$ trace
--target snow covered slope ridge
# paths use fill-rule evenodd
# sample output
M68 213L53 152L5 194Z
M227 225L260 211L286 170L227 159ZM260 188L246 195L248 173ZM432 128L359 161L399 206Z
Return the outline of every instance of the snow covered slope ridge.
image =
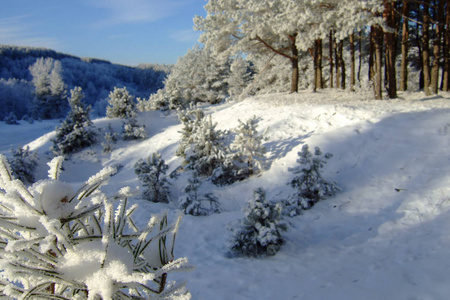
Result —
M246 121L254 115L259 118L258 128L261 133L268 128L264 144L267 150L263 173L230 186L218 187L209 182L202 184L201 193L213 192L219 199L223 212L204 217L184 216L175 247L175 257L187 257L196 268L193 272L173 275L169 280L185 281L194 299L374 299L447 299L450 294L450 261L447 256L450 242L450 93L442 93L438 96L427 97L422 93L401 93L398 100L371 100L370 94L325 90L316 93L278 94L251 97L242 101L202 107L217 125L217 129L230 130L238 126L238 120ZM334 155L323 168L324 178L337 183L342 190L336 196L321 202L298 217L285 219L290 224L284 235L286 242L275 256L264 258L230 258L227 252L231 232L226 227L233 226L244 214L241 209L252 195L255 188L264 187L269 201L281 201L294 192L287 184L294 175L287 169L296 165L297 153L305 143ZM82 182L105 166L119 164L124 167L111 179L106 191L113 192L125 185L135 187L141 184L134 173L134 163L158 150L169 167L168 174L181 164L182 159L175 156L182 126L175 113L147 112L139 114L139 124L145 124L149 138L142 141L118 141L110 155L102 153L100 144L73 155L64 164L64 181L75 184ZM43 123L15 125L0 123L1 153L10 155L9 148L25 144L38 151L43 177L52 135ZM145 225L150 215L165 209L175 210L188 178L183 174L169 187L173 201L168 204L146 202L138 197L132 200L139 203L140 208L133 218ZM121 119L99 119L94 121L95 127L106 128L109 124L120 133ZM27 135L23 141L13 130L23 130L28 125L37 136Z

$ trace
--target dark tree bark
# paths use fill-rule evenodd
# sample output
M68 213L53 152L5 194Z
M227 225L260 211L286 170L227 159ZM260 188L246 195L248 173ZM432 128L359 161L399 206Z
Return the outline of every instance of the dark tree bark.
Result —
M335 40L334 48L335 50L335 60L336 78L336 88L339 88L341 85L341 80L340 63L340 55L342 55L343 54L339 52L339 44L341 44L341 42L337 42L337 40Z
M430 88L432 94L438 94L439 84L439 72L441 56L441 41L443 28L442 24L444 23L444 0L439 0L437 4L437 23L435 29L435 37L433 43L433 56L434 56L431 73L431 84Z
M442 90L445 91L449 91L450 87L450 78L449 74L450 70L450 3L447 2L446 7L445 29L443 35L444 33L444 64L443 68L442 85Z
M408 0L404 0L403 3L402 13L403 17L402 32L402 40L401 49L402 55L401 59L400 82L399 91L406 91L408 87L407 83L408 77L408 47L409 33L408 28L409 28L408 24L409 10Z
M430 22L429 11L429 5L428 1L423 1L423 14L422 37L422 55L423 63L422 61L423 66L424 86L424 91L426 95L430 95L430 82L431 84L430 75L430 64L429 41L429 26Z
M374 79L375 71L375 60L374 62L375 44L374 33L375 29L374 26L371 26L369 36L369 61L368 59L369 66L369 70L368 77L369 81L372 81Z
M346 75L345 64L343 56L343 41L340 41L338 45L338 53L339 61L338 63L340 71L340 77L341 77L340 81L340 85L341 89L345 89L346 87Z
M361 82L361 73L362 55L362 31L360 31L359 34L358 44L359 56L359 62L358 67L357 78L358 82Z
M333 46L335 42L333 36L333 32L331 29L329 36L329 49L330 67L330 78L329 80L330 84L330 88L333 88L334 86L334 69L333 50Z
M387 31L385 32L386 54L386 58L385 58L387 78L388 83L387 87L388 93L389 98L397 98L396 73L395 63L396 55L396 36L395 32ZM393 6L393 2L388 0L384 0L384 11L383 15L386 22L392 31L396 28L396 18L395 11Z
M315 92L318 87L318 89L322 89L323 88L322 69L322 41L321 39L317 39L316 41L315 39L314 60L314 90Z

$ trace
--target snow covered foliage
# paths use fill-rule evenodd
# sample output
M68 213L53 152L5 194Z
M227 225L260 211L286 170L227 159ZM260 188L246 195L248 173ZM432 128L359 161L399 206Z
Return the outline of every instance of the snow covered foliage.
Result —
M29 71L33 77L33 83L35 87L35 98L33 102L32 109L33 117L37 119L55 119L63 116L67 108L66 97L67 99L67 88L62 78L62 66L60 61L49 58L38 58L34 64L29 67Z
M282 220L282 205L279 203L274 204L266 200L266 195L265 190L261 188L254 189L254 197L248 201L245 210L245 218L242 220L239 228L232 228L234 235L231 246L231 251L235 254L241 256L249 256L256 257L264 255L275 255L283 243L281 232L286 230L287 226Z
M196 170L200 176L208 177L212 175L214 170L222 164L226 153L222 142L224 133L220 130L216 130L217 123L213 123L211 116L201 118L200 124L194 127L191 136L191 143L186 146L185 153L185 162L188 169Z
M218 199L214 195L213 193L199 194L198 191L202 184L202 180L198 176L197 172L194 170L192 178L188 178L188 183L184 189L185 194L179 198L179 204L184 213L196 216L204 216L220 212L219 203Z
M136 162L135 167L135 172L138 177L143 183L144 189L143 194L144 198L150 201L155 202L159 202L168 203L170 199L169 194L169 183L165 175L168 168L168 166L162 158L161 153L155 152L150 156L146 159L140 159Z
M139 125L137 121L136 117L131 117L124 120L122 135L124 140L142 140L147 138L147 133L145 129L145 125Z
M227 79L229 71L229 64L227 59L221 60L214 58L209 50L195 46L179 59L173 69L164 83L164 89L159 90L156 94L151 95L149 100L155 108L164 109L175 109L181 106L186 107L189 103L206 102L213 104L223 101L227 96Z
M116 170L112 168L106 168L92 177L78 190L74 190L72 186L59 180L63 157L57 157L50 162L49 179L40 181L28 188L19 180L13 179L5 157L0 155L0 266L2 270L0 284L0 294L11 299L148 299L155 297L165 299L189 299L190 295L182 285L167 283L167 273L174 271L181 271L187 269L187 258L174 259L173 251L175 235L178 229L180 218L173 224L169 225L167 215L153 216L143 230L137 228L131 217L137 206L127 207L127 198L131 195L128 188L121 189L116 196L109 198L100 191L100 187L107 184L109 178Z
M193 139L193 132L200 126L201 122L204 117L204 113L202 109L191 103L188 107L184 109L178 108L177 110L178 114L178 118L183 126L181 133L181 137L178 148L176 152L176 156L187 157L185 152L188 146L192 143Z
M221 166L215 170L212 177L212 181L217 185L225 185L234 183L234 182L243 180L254 174L258 174L261 169L261 162L265 154L266 150L262 143L264 139L264 134L258 134L257 128L258 118L254 116L245 122L239 120L239 126L234 130L235 136L234 140L227 151L226 155Z
M104 141L102 144L104 154L105 153L110 153L113 149L113 144L115 144L117 142L119 135L116 131L115 133L111 125L112 124L108 124L108 126L106 129L104 136Z
M232 99L239 100L240 96L251 80L252 76L250 67L249 62L240 56L238 56L231 62L229 75L227 79L228 87L228 94Z
M289 214L292 215L298 214L300 210L310 208L319 201L334 195L340 188L333 182L328 182L322 177L321 170L329 159L332 157L332 153L327 153L323 154L319 147L315 147L314 154L310 152L307 143L302 148L301 152L298 152L298 157L297 161L300 165L293 168L289 168L289 170L296 175L289 184L292 187L296 190L295 194L291 199L287 200L286 210L290 211Z
M97 134L94 130L93 124L90 118L91 107L85 105L83 101L84 95L82 90L80 87L76 87L71 90L71 96L69 99L70 111L66 119L62 122L61 126L56 128L56 135L51 150L57 155L63 155L75 152L81 149L89 146L96 142Z
M9 115L4 118L4 122L9 125L19 125L17 118L17 116L12 112L10 112Z
M127 119L135 116L136 112L136 105L134 101L134 97L128 93L127 88L119 88L115 87L113 91L109 93L108 101L109 105L107 108L106 113L107 117L112 118L118 118Z
M27 147L19 147L16 149L12 149L12 158L8 160L10 166L11 172L13 177L21 181L26 184L30 184L35 181L34 174L35 168L36 170L37 164L38 156L36 152L30 152L28 145Z

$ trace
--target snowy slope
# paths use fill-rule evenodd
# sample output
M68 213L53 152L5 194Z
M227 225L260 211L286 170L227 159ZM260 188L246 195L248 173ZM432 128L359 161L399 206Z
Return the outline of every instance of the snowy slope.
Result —
M217 187L208 182L202 186L203 192L213 192L221 201L223 213L205 217L184 216L176 243L176 256L186 256L196 268L193 272L174 275L170 279L179 281L186 280L194 299L448 299L450 285L448 250L450 246L450 93L427 98L421 93L403 93L398 100L371 100L370 94L327 91L312 93L304 91L297 94L281 94L252 97L240 102L231 102L216 106L204 106L205 113L211 114L219 129L232 129L238 125L238 119L245 120L254 115L260 118L259 130L267 130L265 171L259 176L225 187ZM287 198L293 191L286 183L294 176L287 170L296 164L297 154L304 143L335 155L324 168L324 178L336 182L343 190L334 197L319 203L315 207L299 216L287 219L290 225L284 236L287 242L274 257L255 259L227 257L227 244L231 235L227 228L243 216L241 209L256 187L266 188L268 199L275 201ZM106 192L113 193L126 184L136 188L140 184L134 173L134 165L137 159L146 157L156 150L160 152L173 171L182 161L174 155L180 135L181 126L175 114L164 114L160 112L141 113L139 122L146 125L149 137L146 141L128 142L118 141L112 154L103 154L99 145L72 156L64 165L63 180L78 185L105 166L119 164L123 167L106 188ZM38 151L41 161L38 177L44 178L54 121L17 126L0 124L0 152L10 156L9 148L25 144ZM174 202L167 205L150 203L136 198L141 208L135 218L144 225L151 214L166 209L173 210L187 180L183 174L172 184L171 191ZM94 125L104 129L110 124L120 132L121 120L97 119Z

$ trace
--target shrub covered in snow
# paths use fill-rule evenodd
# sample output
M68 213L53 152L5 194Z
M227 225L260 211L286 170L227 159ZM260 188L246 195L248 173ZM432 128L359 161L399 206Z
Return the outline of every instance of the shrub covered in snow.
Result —
M16 115L12 112L10 112L9 115L4 118L4 122L7 124L12 125L19 125L18 119L17 119Z
M266 150L262 143L264 139L264 134L258 134L257 127L258 118L255 116L245 122L239 121L239 126L234 130L235 134L235 138L226 156L222 165L214 171L212 178L213 182L218 185L232 184L233 183L247 178L250 176L259 172L261 168L261 161L265 154Z
M184 258L174 260L173 252L174 240L180 219L173 224L168 224L167 215L153 216L144 230L138 229L132 219L136 206L127 207L127 199L130 195L129 189L123 188L115 197L109 198L100 191L100 187L106 184L109 177L115 172L115 168L107 168L91 178L79 190L74 190L72 186L59 180L59 176L63 157L58 157L50 162L49 179L40 181L27 188L21 181L13 179L5 157L0 155L0 266L2 270L0 282L0 295L15 299L147 299L151 298L174 299L188 299L190 295L182 286L167 283L167 274L172 271L185 270L188 261Z
M92 122L89 115L91 110L91 106L86 106L83 102L84 95L80 87L76 87L71 90L71 96L69 99L69 104L71 109L66 119L62 122L61 126L56 128L56 135L51 150L57 155L67 154L72 153L89 146L95 143L97 135L94 130Z
M122 135L124 140L142 140L147 138L147 133L145 129L145 125L139 125L136 119L136 115L135 117L125 119L123 126L123 128Z
M204 113L202 109L191 103L188 107L184 109L178 108L177 110L178 114L178 118L183 126L181 133L181 139L177 150L175 155L185 158L186 154L185 152L187 147L192 143L193 139L193 132L200 126L201 122L204 117Z
M159 202L168 203L170 199L169 196L169 182L165 176L168 166L162 158L160 153L154 153L146 159L140 159L136 162L135 167L135 172L138 177L143 183L144 189L143 194L144 198L150 201L155 202Z
M38 157L36 152L30 152L28 145L27 147L19 147L16 149L12 149L12 158L8 161L10 165L11 170L13 177L21 181L26 184L30 184L35 181L34 174L33 174L35 170L37 165L37 161Z
M319 147L315 147L314 154L310 153L307 143L302 148L301 152L298 152L298 157L297 161L300 165L293 168L289 168L289 171L293 172L296 176L290 181L289 185L295 189L296 191L292 198L286 201L286 209L290 215L296 215L303 209L309 209L317 202L333 195L340 190L336 183L327 181L322 177L321 170L329 159L332 157L332 153L327 153L323 154Z
M184 189L185 194L179 198L179 204L181 209L187 214L198 216L204 216L220 212L218 199L214 195L213 193L199 194L198 191L202 183L202 182L195 171L193 173L193 177L188 180L188 183Z
M104 142L102 142L103 152L106 153L110 153L113 149L113 143L114 145L117 141L119 136L118 133L114 132L113 128L112 128L111 124L108 124L108 126L106 129L104 136Z
M265 255L274 255L280 248L283 243L281 232L287 229L286 225L282 220L282 205L279 203L274 204L266 200L266 193L262 188L254 189L254 198L248 201L245 211L245 218L242 220L239 228L232 228L234 235L231 246L231 251L238 255L255 257Z

